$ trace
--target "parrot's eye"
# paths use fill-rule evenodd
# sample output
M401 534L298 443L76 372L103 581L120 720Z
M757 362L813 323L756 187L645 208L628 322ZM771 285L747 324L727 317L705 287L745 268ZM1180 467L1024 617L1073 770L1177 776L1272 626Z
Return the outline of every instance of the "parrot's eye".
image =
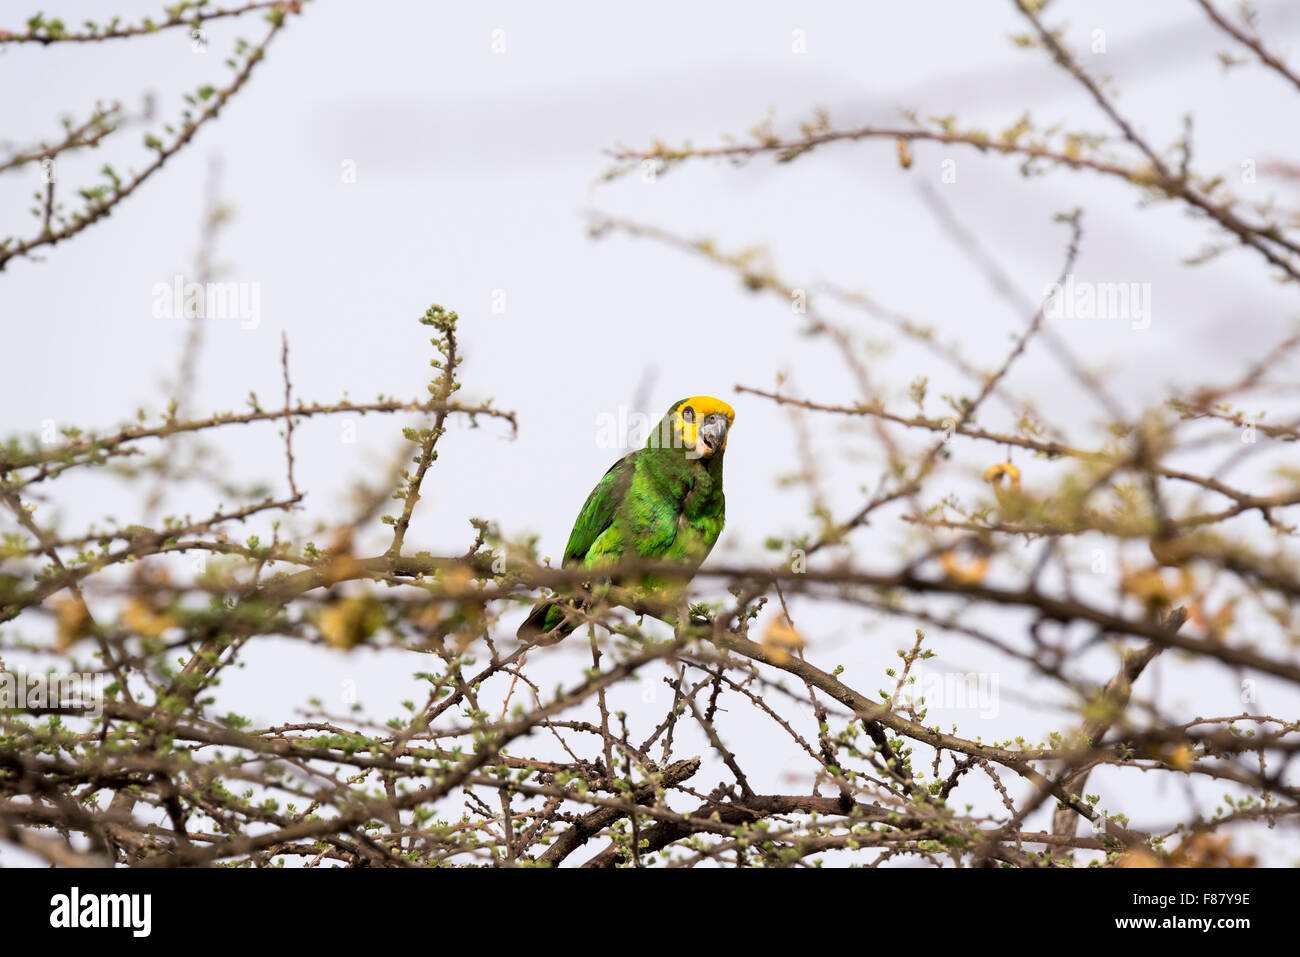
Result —
M694 422L695 414L693 407L688 406L682 410L681 415L684 422Z

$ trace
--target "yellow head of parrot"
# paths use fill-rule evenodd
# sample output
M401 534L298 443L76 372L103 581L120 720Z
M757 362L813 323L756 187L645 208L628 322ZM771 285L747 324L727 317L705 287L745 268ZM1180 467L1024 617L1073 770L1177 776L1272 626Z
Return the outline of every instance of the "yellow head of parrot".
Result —
M734 409L722 400L709 396L695 396L678 402L673 408L672 417L674 437L694 457L709 458L725 449L728 434L735 417Z

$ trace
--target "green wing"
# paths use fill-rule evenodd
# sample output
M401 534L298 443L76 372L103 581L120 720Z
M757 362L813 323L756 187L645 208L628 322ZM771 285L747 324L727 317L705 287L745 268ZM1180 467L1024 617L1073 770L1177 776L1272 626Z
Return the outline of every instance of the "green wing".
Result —
M627 455L613 465L589 495L576 520L564 552L563 565L584 563L592 547L597 541L613 524L616 510L625 497L634 475L636 457L639 451Z

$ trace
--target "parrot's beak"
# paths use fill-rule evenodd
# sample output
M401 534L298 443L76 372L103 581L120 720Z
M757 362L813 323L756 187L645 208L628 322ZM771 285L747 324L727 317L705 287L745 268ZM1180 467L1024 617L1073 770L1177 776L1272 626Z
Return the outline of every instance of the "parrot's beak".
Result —
M705 418L698 431L699 439L703 446L701 449L697 442L697 452L703 457L707 458L724 448L730 421L724 413L711 413Z

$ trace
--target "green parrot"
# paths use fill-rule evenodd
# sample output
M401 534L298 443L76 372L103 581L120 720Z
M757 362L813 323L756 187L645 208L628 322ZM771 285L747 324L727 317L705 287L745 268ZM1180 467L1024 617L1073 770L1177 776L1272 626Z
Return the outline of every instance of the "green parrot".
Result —
M725 518L722 471L726 442L735 414L730 405L710 396L697 396L675 402L648 438L645 446L624 456L611 467L589 495L574 524L563 557L564 568L592 568L638 560L680 563L686 574L678 581L639 575L633 584L633 594L674 603L720 536ZM548 643L568 635L575 626L565 621L565 600L552 598L537 603L518 631L519 640L534 642L546 634Z

